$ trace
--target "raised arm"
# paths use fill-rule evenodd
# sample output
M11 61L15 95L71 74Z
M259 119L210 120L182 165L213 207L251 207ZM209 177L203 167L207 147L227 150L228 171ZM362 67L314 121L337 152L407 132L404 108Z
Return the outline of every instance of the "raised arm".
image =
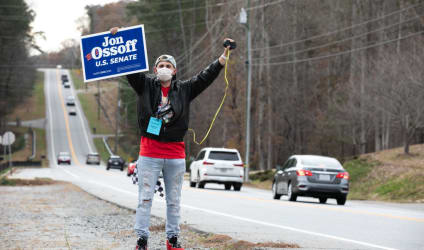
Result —
M145 79L145 73L133 73L135 74L131 74L127 75L127 79L130 85L138 95L141 95L144 87ZM117 32L118 34L119 28L118 27L114 27L110 29L110 33L114 36Z
M190 90L190 101L196 97L202 92L209 86L211 85L213 81L217 78L221 70L224 66L228 57L228 53L231 46L226 46L224 50L223 54L216 60L211 64L199 73L186 82ZM231 39L227 38L223 41L228 40L235 42Z

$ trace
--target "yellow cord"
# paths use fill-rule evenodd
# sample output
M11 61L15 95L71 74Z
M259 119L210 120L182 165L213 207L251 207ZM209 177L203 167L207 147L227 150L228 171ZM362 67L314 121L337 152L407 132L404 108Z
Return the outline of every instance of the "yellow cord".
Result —
M196 141L196 135L194 129L190 128L188 130L193 132L193 140L197 145L201 145L206 139L208 136L219 113L222 107L227 95L227 90L229 86L229 83L227 77L227 65L230 58L230 50L228 50L228 54L227 59L225 63L224 76L226 84L224 95L220 104L215 114L207 132L203 139L199 142Z

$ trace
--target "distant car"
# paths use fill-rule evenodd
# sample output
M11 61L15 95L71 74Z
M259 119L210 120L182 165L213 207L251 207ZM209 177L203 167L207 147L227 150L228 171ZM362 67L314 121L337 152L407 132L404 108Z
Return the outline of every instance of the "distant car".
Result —
M75 106L75 97L73 96L68 96L66 100L67 107L68 106Z
M64 87L65 88L70 88L70 83L69 82L65 82L63 83Z
M70 109L69 107L68 113L69 115L73 115L73 116L77 115L76 110L75 108L71 107Z
M277 167L272 186L273 198L278 200L283 195L287 195L289 201L296 201L298 196L306 196L318 198L320 203L326 203L328 198L335 198L338 205L344 205L345 204L349 189L349 175L337 159L329 157L312 155L292 155L283 166Z
M58 69L62 69L62 65L58 65L56 66Z
M206 183L213 183L224 184L226 190L230 190L233 185L234 191L240 191L243 184L244 170L244 166L239 153L237 149L219 148L203 148L190 166L190 186L195 187L204 188Z
M129 163L127 169L127 176L131 176L133 174L135 169L137 165L137 161L132 161L134 162Z
M61 80L64 81L68 81L68 76L66 74L62 74L61 76Z
M100 165L100 157L98 153L93 153L95 152L87 154L86 164L93 164Z
M71 163L71 158L69 153L67 152L60 152L57 157L57 164L60 165L62 163L66 163L70 165Z
M106 168L106 170L109 170L111 168L117 168L123 171L125 163L125 161L119 156L115 155L111 155L108 160Z

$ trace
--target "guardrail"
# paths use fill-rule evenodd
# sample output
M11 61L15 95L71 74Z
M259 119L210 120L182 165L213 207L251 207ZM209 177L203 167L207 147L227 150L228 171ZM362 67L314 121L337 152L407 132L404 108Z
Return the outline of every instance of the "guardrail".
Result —
M107 138L109 137L104 136L103 139L104 144L110 155L113 155L113 153L110 148L107 142Z
M32 142L32 155L27 159L31 160L35 158L36 154L36 134L35 129L32 129L32 135L33 133Z
M15 167L40 167L42 166L42 162L40 161L12 161L12 166ZM0 172L10 167L9 164L9 162L5 162L0 164Z

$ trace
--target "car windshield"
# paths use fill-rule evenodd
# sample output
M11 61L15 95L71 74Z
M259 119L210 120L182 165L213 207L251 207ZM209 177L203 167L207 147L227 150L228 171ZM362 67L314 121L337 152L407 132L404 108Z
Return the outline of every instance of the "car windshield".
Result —
M324 157L314 156L304 156L306 157L302 157L301 160L302 164L306 166L320 167L335 168L342 168L342 167L338 160L337 160L333 158Z
M74 100L74 97L72 96L68 96L68 98L66 99L70 100Z
M63 156L67 156L70 154L66 152L60 152L59 155Z
M240 160L239 159L238 154L235 152L231 152L215 151L211 151L209 155L209 159L216 160L236 161Z

